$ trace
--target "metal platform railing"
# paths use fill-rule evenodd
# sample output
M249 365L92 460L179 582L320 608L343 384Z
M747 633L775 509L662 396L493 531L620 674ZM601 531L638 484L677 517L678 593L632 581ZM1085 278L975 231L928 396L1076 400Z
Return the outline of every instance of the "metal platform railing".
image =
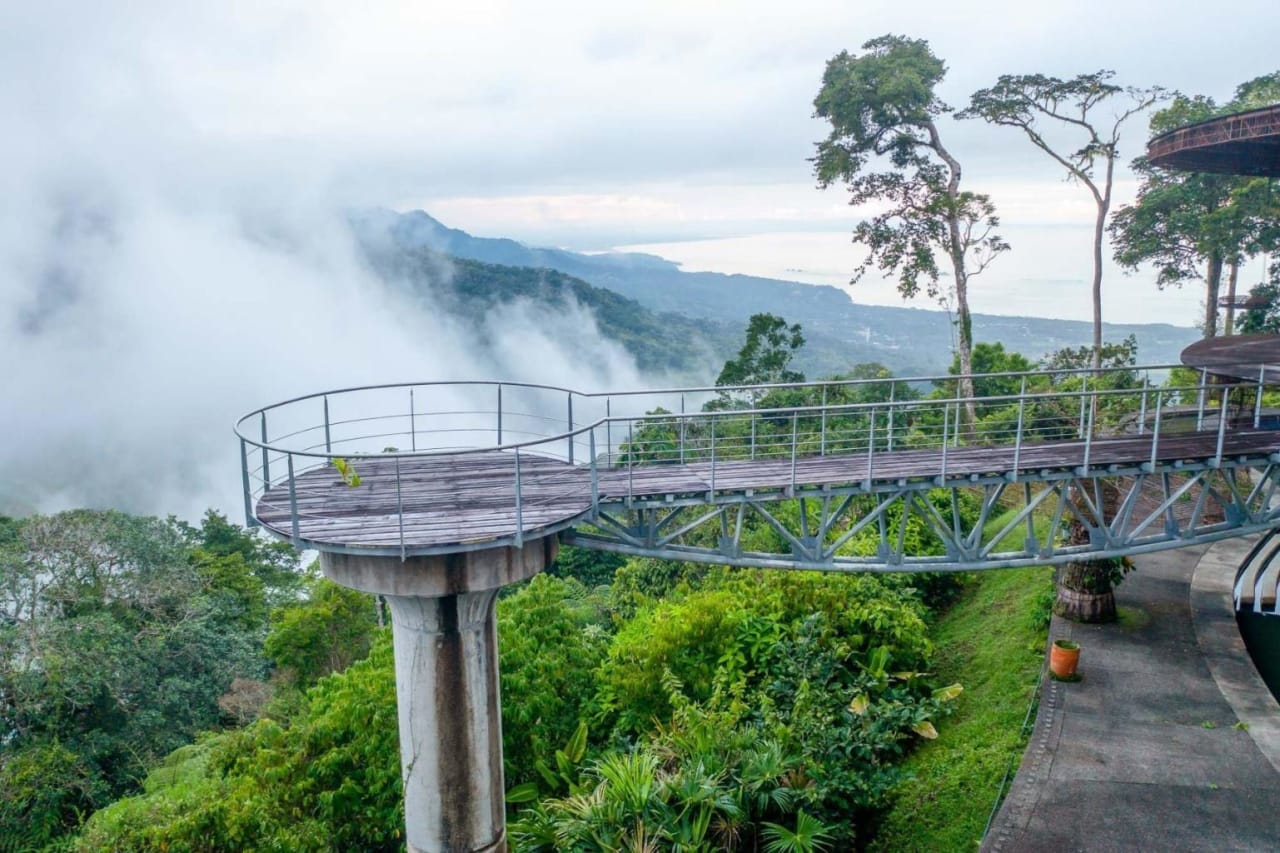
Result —
M974 397L958 397L956 375L831 380L750 386L681 388L586 393L560 387L495 381L409 383L348 388L295 398L253 411L237 421L246 521L254 525L265 507L289 514L294 537L309 512L302 476L323 466L355 466L372 459L393 461L398 494L401 468L434 456L504 459L517 521L514 542L523 537L523 517L530 500L548 501L546 475L536 499L525 493L529 459L542 458L564 463L563 493L588 488L593 510L599 506L601 473L626 470L630 499L632 477L643 466L696 465L705 470L715 493L717 476L728 462L756 461L790 464L792 491L802 485L796 472L799 460L817 456L856 456L865 461L868 482L887 455L916 450L938 451L936 482L948 481L948 457L961 449L983 446L1012 448L1015 475L1024 449L1047 442L1082 442L1084 470L1089 468L1092 444L1101 436L1142 436L1148 439L1146 463L1154 468L1164 438L1194 432L1217 438L1210 467L1221 465L1225 438L1230 429L1263 427L1263 372L1256 382L1216 383L1204 372L1194 382L1171 387L1154 383L1178 365L974 374Z

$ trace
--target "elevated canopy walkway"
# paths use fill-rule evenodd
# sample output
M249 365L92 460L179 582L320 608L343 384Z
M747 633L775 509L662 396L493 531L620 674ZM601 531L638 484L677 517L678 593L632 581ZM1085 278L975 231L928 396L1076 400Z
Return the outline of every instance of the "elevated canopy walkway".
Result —
M925 571L1000 568L1147 552L1269 530L1279 514L1270 508L1280 477L1280 431L1268 430L1260 392L1266 379L1218 381L1202 371L1192 383L1169 387L1165 367L975 375L973 399L957 397L953 376L601 393L500 382L427 383L346 389L291 400L249 414L239 422L246 518L305 548L348 554L416 556L515 546L550 534L584 547L648 556L744 566L854 571ZM999 532L988 530L990 520L1007 507L1017 509Z

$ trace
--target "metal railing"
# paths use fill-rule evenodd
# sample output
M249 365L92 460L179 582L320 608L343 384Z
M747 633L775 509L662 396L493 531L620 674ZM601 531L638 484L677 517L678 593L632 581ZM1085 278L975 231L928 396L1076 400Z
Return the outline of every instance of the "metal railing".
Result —
M1233 603L1236 610L1249 610L1253 612L1280 616L1280 560L1280 531L1272 530L1259 538L1238 568L1233 583Z
M956 396L957 376L943 375L585 393L561 387L498 381L435 382L361 386L302 396L250 412L237 422L246 523L257 524L265 508L287 513L290 537L301 545L300 524L308 518L305 474L317 468L375 458L393 461L396 491L401 492L401 471L441 455L502 460L508 466L516 526L511 542L522 543L527 495L523 486L531 456L563 462L563 475L539 480L543 501L548 483L568 494L589 496L593 513L602 501L600 478L603 471L627 471L626 495L608 494L606 500L634 499L634 472L644 465L699 465L715 493L723 466L751 461L789 464L791 490L803 485L796 464L806 457L838 455L865 457L868 481L887 454L913 450L939 450L937 482L948 480L948 458L957 448L984 445L1013 448L1013 473L1017 473L1024 448L1047 441L1083 442L1085 470L1089 467L1093 442L1102 435L1149 435L1149 465L1156 464L1162 438L1178 432L1216 432L1215 464L1220 464L1227 426L1259 427L1262 419L1263 370L1256 381L1216 384L1203 371L1194 383L1175 387L1156 386L1151 378L1178 366L1158 366L992 373L973 376L974 397ZM401 554L410 553L402 532L398 545ZM923 396L920 388L931 386L936 396Z

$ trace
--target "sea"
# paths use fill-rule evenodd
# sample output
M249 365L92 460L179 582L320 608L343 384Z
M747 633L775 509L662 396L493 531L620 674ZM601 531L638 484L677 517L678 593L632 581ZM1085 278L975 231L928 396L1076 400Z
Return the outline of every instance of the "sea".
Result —
M618 246L615 250L653 254L676 262L685 270L736 273L807 283L831 285L845 289L856 303L878 305L904 305L895 283L872 269L857 284L849 284L852 274L865 252L852 243L849 231L788 231L719 238ZM1092 275L1092 227L1070 225L1043 225L1000 228L1013 249L998 256L979 276L970 278L970 307L976 313L1016 316L1029 316L1092 321L1090 286ZM1200 279L1162 290L1155 285L1155 270L1146 267L1128 274L1110 259L1110 245L1104 245L1103 321L1119 323L1166 323L1181 326L1198 326L1203 318L1204 286ZM1262 279L1264 263L1257 259L1242 269L1237 290L1242 295ZM938 307L923 293L910 304L920 307Z

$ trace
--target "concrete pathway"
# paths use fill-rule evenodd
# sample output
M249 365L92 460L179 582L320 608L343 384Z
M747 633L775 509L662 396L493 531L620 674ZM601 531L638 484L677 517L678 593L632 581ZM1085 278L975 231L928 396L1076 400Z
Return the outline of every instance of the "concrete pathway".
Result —
M1080 683L1045 681L1035 729L1012 787L981 849L993 853L1020 851L1175 851L1280 850L1280 708L1255 673L1235 627L1230 598L1231 581L1252 540L1229 540L1211 547L1180 550L1142 557L1117 592L1121 624L1089 627L1054 618L1050 637L1075 639L1081 644Z

